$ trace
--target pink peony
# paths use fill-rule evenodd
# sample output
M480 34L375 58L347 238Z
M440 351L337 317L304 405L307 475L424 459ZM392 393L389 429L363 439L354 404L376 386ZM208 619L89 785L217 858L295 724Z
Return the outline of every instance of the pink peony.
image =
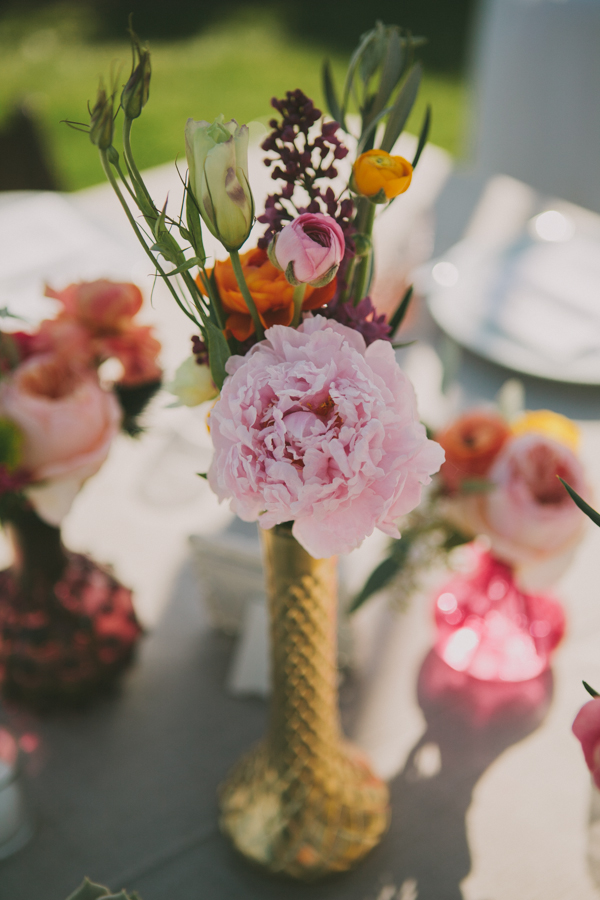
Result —
M557 478L561 476L579 493L587 494L582 464L568 447L539 433L529 432L504 444L486 478L496 485L492 490L475 495L459 497L448 505L450 517L466 530L476 534L485 534L490 538L492 551L500 559L523 570L523 585L534 589L546 587L558 578L566 568L582 535L585 521Z
M345 241L342 229L332 217L322 214L304 213L283 228L275 238L269 252L272 261L284 271L288 280L293 284L306 283L317 286L321 286L329 282L335 275L345 252Z
M41 482L42 486L29 489L29 495L41 516L53 524L59 524L84 481L98 470L106 458L112 440L120 428L121 410L113 394L101 388L96 373L74 370L61 355L43 354L28 358L0 386L0 415L12 420L24 434L23 456L20 465L30 473L32 482Z
M103 279L92 282L84 282L70 285L61 291L56 291L49 287L46 288L46 295L58 300L63 304L64 312L60 314L76 320L96 334L111 334L120 333L130 327L131 321L141 308L143 301L142 294L135 284L114 282Z
M593 777L596 786L600 789L600 698L594 698L588 702L580 709L573 723L572 731L581 743L586 763Z
M344 325L317 316L307 318L298 329L276 325L266 331L266 340L254 346L246 357L232 356L227 363L228 378L210 415L210 430L216 453L207 478L219 499L231 499L231 507L244 521L258 520L263 529L293 519L293 535L316 559L351 551L377 527L394 538L400 536L395 520L412 510L420 501L421 485L429 483L431 474L438 470L444 457L440 446L426 438L425 430L418 420L414 389L396 362L390 343L379 340L367 347L362 336Z

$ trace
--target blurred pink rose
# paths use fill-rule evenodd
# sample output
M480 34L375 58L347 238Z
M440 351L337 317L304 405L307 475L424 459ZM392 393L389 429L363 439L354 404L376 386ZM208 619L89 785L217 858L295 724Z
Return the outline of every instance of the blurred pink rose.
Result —
M600 789L600 698L594 698L585 704L578 713L573 723L572 731L581 743L586 763L593 777L596 786Z
M367 347L360 333L317 315L306 319L298 329L276 325L266 331L266 340L254 346L246 357L232 356L227 363L228 378L210 415L210 430L216 453L207 478L220 500L231 499L231 508L245 521L257 520L264 529L294 519L293 534L302 546L317 559L351 551L377 527L391 536L399 537L396 520L414 508L420 500L421 489L445 459L440 446L426 438L424 426L418 420L414 389L396 362L391 344L379 340Z
M539 433L530 432L505 443L487 476L496 487L481 494L459 497L448 504L449 516L469 533L486 535L490 538L492 552L500 559L514 566L532 570L533 581L525 575L524 585L531 588L546 587L558 578L566 568L583 533L585 520L557 478L561 476L580 494L588 494L582 465L569 448Z
M148 382L160 380L163 373L157 361L161 348L161 344L153 335L153 330L151 326L133 326L121 334L99 340L98 344L102 356L107 358L114 357L120 360L124 368L124 373L119 383L128 386L133 386Z
M30 490L29 495L41 516L54 524L58 524L69 508L82 483L98 470L106 458L113 438L119 430L122 413L115 396L101 388L96 373L74 370L60 354L41 354L29 358L0 384L0 414L14 421L24 434L22 466L31 473L31 481L44 483Z
M275 238L270 252L271 260L284 271L288 280L293 284L306 283L317 286L321 286L329 282L335 275L345 252L345 241L342 229L332 217L322 214L304 213L285 226Z
M55 319L50 319L42 321L38 330L30 339L30 353L37 354L44 354L49 353L61 355L69 363L71 368L76 367L85 368L93 364L97 355L94 340L88 329L74 319L60 316Z
M49 287L46 288L46 295L58 300L63 304L64 310L60 315L65 315L78 321L95 334L118 334L129 328L132 319L142 307L143 299L139 289L135 284L114 282L103 279L91 282L84 282L70 285L61 291L56 291Z

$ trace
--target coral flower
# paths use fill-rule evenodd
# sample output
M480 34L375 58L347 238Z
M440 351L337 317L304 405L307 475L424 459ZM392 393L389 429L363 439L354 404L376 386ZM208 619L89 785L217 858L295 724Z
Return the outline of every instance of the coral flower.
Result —
M59 318L65 315L89 329L94 334L114 334L121 333L130 327L132 318L141 310L143 299L140 289L132 283L121 283L103 279L95 281L71 284L62 291L56 291L50 287L46 287L46 295L58 300L63 304L64 312L60 314Z
M271 263L265 250L255 249L241 255L240 259L248 287L264 327L268 328L274 325L288 325L292 322L294 311L293 295L295 289L288 282L283 272L279 270ZM217 261L213 269L223 308L227 316L226 328L238 341L244 341L254 333L254 325L238 286L230 259L224 261ZM319 308L331 300L335 293L336 283L335 279L324 287L318 288L307 286L302 307L304 311ZM198 284L202 290L202 284L199 279Z
M392 156L388 153L379 149L372 149L360 155L353 165L353 188L356 192L372 199L376 202L385 202L392 199L407 190L411 183L413 168L410 162L399 156Z
M495 458L510 435L510 430L503 418L496 414L480 409L461 416L443 431L436 435L436 439L446 452L446 460L439 472L447 488L451 491L458 490L463 480L473 478L481 478L486 475Z

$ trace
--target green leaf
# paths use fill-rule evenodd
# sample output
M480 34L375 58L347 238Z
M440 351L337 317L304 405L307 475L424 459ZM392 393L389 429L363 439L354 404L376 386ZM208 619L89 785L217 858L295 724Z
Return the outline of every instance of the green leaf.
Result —
M376 129L380 121L390 112L392 107L386 107L370 121L366 127L363 127L356 152L357 157L367 149L371 149L367 145L368 141L371 145L375 142L373 140L369 141Z
M120 429L132 437L138 437L144 430L138 421L139 418L149 403L161 386L161 380L156 380L136 385L130 386L117 383L113 385L113 390L123 411L123 419Z
M394 577L401 567L402 563L394 554L385 559L376 567L367 580L365 584L350 606L349 613L354 613L370 597L377 592L383 589Z
M196 200L188 184L186 187L186 219L187 229L190 235L190 241L198 258L202 260L201 265L203 267L206 261L206 253L204 248L202 231L201 218Z
M494 482L481 478L473 478L471 479L466 479L461 482L460 488L460 492L470 494L490 491L496 488L497 486Z
M227 375L225 365L231 354L223 332L215 326L213 322L209 320L206 324L206 333L210 366L212 379L220 391Z
M422 75L422 66L418 63L413 66L396 98L394 105L388 119L387 125L380 148L388 153L392 151L393 147L404 128L417 96Z
M423 124L420 135L416 152L412 162L413 169L416 168L423 150L427 141L429 133L431 121L431 106L429 103L427 106Z
M597 526L600 526L600 514L582 499L577 493L564 479L559 476L557 476L576 504Z
M206 480L207 480L208 476L208 474L206 473L198 472L197 475L198 476Z
M392 348L396 350L397 349L402 349L417 343L417 339L405 342L392 343Z
M330 64L329 60L325 60L323 64L322 73L322 83L323 93L326 100L329 112L333 119L338 122L345 131L344 116L338 99Z
M193 267L202 265L204 261L195 256L194 256L183 263L174 269L164 274L168 277L177 275L182 273Z
M345 119L345 114L347 110L348 102L356 69L363 53L374 36L375 28L361 36L360 42L353 54L351 58L348 66L344 88L342 107L342 115Z
M587 692L594 698L599 697L600 695L600 694L585 681L582 681L582 683Z
M154 235L157 240L160 240L160 236L166 231L166 227L165 223L168 200L168 198L166 199L160 214L156 220L154 226Z
M414 286L410 285L407 289L398 307L389 321L390 329L390 333L392 336L397 332L405 317L413 295L414 290Z
M382 67L379 86L375 101L374 108L377 112L381 110L386 106L391 95L399 81L402 75L405 61L405 55L399 35L396 29L391 29L389 33L386 53Z
M375 27L371 33L371 39L365 47L359 62L359 72L362 82L366 88L383 60L386 49L387 30L385 26L381 21L377 21Z
M80 887L66 899L69 900L96 900L109 896L110 892L107 888L97 884L92 883L89 879L85 878Z
M165 243L161 242L157 242L150 247L150 251L161 254L165 259L169 260L170 256L171 248Z

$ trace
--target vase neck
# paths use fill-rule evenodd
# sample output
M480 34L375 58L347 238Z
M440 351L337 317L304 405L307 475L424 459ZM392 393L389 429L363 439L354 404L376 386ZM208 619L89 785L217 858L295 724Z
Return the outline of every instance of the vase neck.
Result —
M60 579L67 561L66 551L62 542L60 529L43 521L32 508L24 507L11 513L8 528L11 535L14 548L14 568L18 576L23 591L30 598L37 596L42 597Z
M336 558L315 560L301 547L287 528L277 527L268 531L262 531L270 620L273 694L271 704L269 738L274 758L285 759L287 766L293 766L295 757L303 767L313 758L335 760L340 733L337 691L338 680L336 635L337 599Z

